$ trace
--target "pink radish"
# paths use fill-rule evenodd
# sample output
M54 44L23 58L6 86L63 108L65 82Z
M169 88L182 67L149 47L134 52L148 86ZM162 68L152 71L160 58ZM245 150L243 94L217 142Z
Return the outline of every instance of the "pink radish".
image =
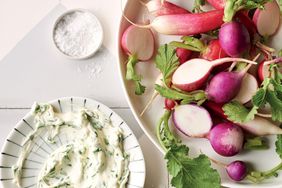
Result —
M151 0L148 2L143 4L147 7L147 8L151 15L156 16L166 15L177 14L181 14L190 13L189 11L179 6L174 4L167 1L162 2L159 0Z
M226 58L218 59L213 61L209 61L202 59L197 58L199 59L192 59L181 65L178 68L174 73L172 77L172 81L173 85L182 90L187 91L192 91L201 88L203 85L207 80L213 67L222 64L226 62L236 61L240 61L253 64L257 64L255 62L240 58Z
M131 24L124 32L121 39L121 46L126 53L127 53L129 57L128 58L126 74L126 79L134 81L135 87L135 93L136 95L140 95L144 93L145 89L145 88L141 83L141 75L137 75L134 68L138 61L139 60L144 61L148 60L153 56L154 52L155 43L153 34L151 30L149 29L140 28L132 25Z
M219 34L219 39L221 46L228 55L232 57L238 57L247 50L250 46L250 36L248 31L243 24L233 21L234 22L229 22L224 24L220 29Z
M279 28L280 18L280 10L279 6L276 1L271 1L273 2L269 2L264 5L265 8L263 10L259 9L256 10L254 16L253 15L253 20L257 27L258 33L261 35L266 36L270 36L274 34L277 30Z
M208 136L208 137L213 148L217 153L223 156L233 156L237 154L241 151L243 145L244 137L243 131L242 131L240 127L234 124L230 123L221 123L213 127Z
M149 29L140 28L133 25L130 25L124 32L122 36L121 43L121 45L124 51L129 55L136 55L138 60L145 61L149 60L153 55L154 53L155 42L154 41L154 36L151 30Z
M191 56L193 52L189 50L182 48L176 48L176 54L179 59L179 63L182 64L188 60Z
M224 9L225 5L225 0L207 0L211 6L212 5L215 9Z
M165 108L168 110L173 110L177 103L175 103L177 102L171 99L167 99L166 97L165 102Z
M221 26L223 22L222 19L224 14L223 10L212 10L212 11L194 14L183 14L165 15L156 17L149 25L143 25L135 24L124 15L124 18L132 24L143 28L152 28L158 32L158 33L170 35L191 35L204 33L215 29Z
M235 100L241 103L242 104L244 104L248 102L252 99L253 96L256 92L258 88L258 83L255 77L252 75L248 73L247 72L242 81L242 84L238 93L234 99L232 100Z
M186 105L179 105L175 107L172 117L175 127L184 134L188 136L195 137L205 137L209 132L212 126L212 121L210 116L207 110L206 110L202 107L195 105L188 104Z

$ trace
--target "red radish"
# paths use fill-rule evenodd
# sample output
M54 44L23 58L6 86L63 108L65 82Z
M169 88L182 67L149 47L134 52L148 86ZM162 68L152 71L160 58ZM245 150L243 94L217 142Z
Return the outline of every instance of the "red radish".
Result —
M232 180L236 181L240 181L244 179L247 175L247 165L242 161L233 161L233 162L227 165L226 169L227 173Z
M241 103L242 104L244 104L248 102L252 99L253 96L256 92L258 88L258 83L255 77L252 75L248 73L247 72L242 81L242 84L238 93L234 99L232 100L235 100Z
M192 59L181 65L180 65L174 73L172 77L172 81L173 85L182 90L187 91L192 91L201 88L203 85L207 80L213 67L222 64L226 62L236 61L240 61L253 64L256 64L256 62L240 58L223 58L212 61L208 61L203 59L196 58L198 59Z
M171 99L167 99L166 97L165 102L165 108L168 110L173 110L177 103L175 103L177 102Z
M245 26L238 22L232 21L234 22L229 22L224 24L220 29L219 34L219 39L221 46L228 55L232 57L237 57L239 56L247 50L250 46L250 36L247 29L246 30Z
M263 10L259 9L256 10L254 16L253 15L253 20L257 27L258 33L261 35L266 36L270 36L274 34L277 30L279 28L280 18L280 10L279 6L276 1L273 1L266 3Z
M123 49L127 54L132 55L136 55L138 60L144 61L148 60L153 56L154 52L154 36L151 30L149 29L140 28L133 25L130 25L124 32L122 36L121 43L121 45Z
M219 40L215 39L216 40L211 40L209 43L209 44L205 50L201 53L201 57L210 61L215 60L221 58L227 57L228 56L222 48L220 44Z
M182 64L188 60L191 56L193 52L189 50L182 48L176 48L176 54L179 60L179 63Z
M148 28L152 28L158 32L158 33L170 35L191 35L204 33L215 29L221 26L223 22L222 19L224 14L224 10L212 10L212 11L194 14L190 14L190 13L183 14L165 15L156 17L149 25L142 25L136 24L131 21L124 15L125 19L132 24L138 26L136 27Z
M147 8L151 15L156 16L166 15L177 14L181 14L190 13L189 11L179 6L174 4L167 1L162 2L159 0L151 0L148 2L143 4L147 7Z
M148 101L146 105L140 114L140 116L144 116L143 115L145 112L150 106L154 100L158 95L158 93L155 89L152 95ZM162 79L163 79L163 75L161 74L156 78L155 83L156 84L162 86L164 85Z
M239 153L242 148L244 139L244 135L243 132L240 127L234 124L230 123L222 123L213 127L208 136L208 137L213 148L218 154L225 156L233 156Z
M249 15L247 15L240 11L240 12L237 13L236 16L239 20L246 28L248 31L250 35L251 40L252 40L257 32L256 26L252 20L247 16Z
M180 105L176 106L173 112L172 117L175 127L184 134L188 136L195 137L205 137L209 132L212 126L212 121L210 115L207 110L202 107L195 105L188 104L186 105Z
M207 0L211 6L212 5L215 9L224 9L225 5L225 0Z
M254 120L252 120L248 122L242 124L238 124L239 126L250 133L255 135L258 136L273 135L278 134L282 134L282 129L277 126L270 121L266 120L266 119L261 117L255 116ZM222 109L223 104L217 104L209 101L205 103L205 105L207 108L218 116L223 118L224 119L228 120L227 117Z

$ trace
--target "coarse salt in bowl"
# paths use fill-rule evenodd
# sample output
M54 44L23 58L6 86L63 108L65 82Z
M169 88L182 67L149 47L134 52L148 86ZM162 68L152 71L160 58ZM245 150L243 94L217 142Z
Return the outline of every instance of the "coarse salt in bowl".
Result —
M103 39L103 30L101 25L99 21L95 15L89 11L81 9L74 9L66 12L59 17L55 23L53 30L53 40L56 47L60 52L69 58L74 59L85 59L90 57L95 54L95 53L101 46Z

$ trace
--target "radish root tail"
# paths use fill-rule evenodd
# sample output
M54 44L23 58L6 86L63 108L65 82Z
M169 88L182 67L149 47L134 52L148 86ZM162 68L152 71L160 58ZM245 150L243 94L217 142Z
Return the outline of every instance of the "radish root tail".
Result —
M158 94L159 93L155 92L147 103L145 107L141 113L140 112L140 116L144 116L143 115L150 106L155 99L158 95Z

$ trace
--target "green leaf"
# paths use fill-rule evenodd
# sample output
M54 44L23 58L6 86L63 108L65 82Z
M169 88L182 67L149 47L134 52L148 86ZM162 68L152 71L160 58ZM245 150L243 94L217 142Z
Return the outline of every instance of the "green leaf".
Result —
M204 102L206 99L206 95L204 91L200 90L189 93L183 93L181 92L170 88L164 87L161 86L156 84L155 86L155 90L162 96L169 99L176 100L182 100L181 104L187 104L193 102L197 102L199 101Z
M141 83L141 80L142 76L137 74L135 70L135 66L138 62L138 60L136 56L134 55L130 55L128 59L128 60L126 68L126 79L134 81L135 87L135 94L138 95L142 95L145 91L145 85L144 87Z
M271 106L272 120L282 122L282 101L279 99L274 91L268 90L266 94L266 99L267 101L270 105Z
M236 13L237 12L241 10L248 10L258 8L262 9L264 8L264 4L273 0L227 0L225 5L224 12L224 19L223 17L224 22L228 22L232 21L234 16Z
M187 147L183 145L179 146L173 146L167 153L165 157L168 161L167 167L169 172L172 176L171 184L177 188L195 187L202 188L220 188L220 177L217 171L212 168L210 161L206 155L200 155L196 158L192 159L188 157L188 151L189 151Z
M277 135L277 139L275 143L276 148L276 152L282 160L282 135Z
M265 104L266 100L265 97L266 99L265 95L266 97L266 90L264 88L260 88L252 98L252 101L253 105L258 106L256 107L260 107Z
M258 107L254 106L251 110L248 109L244 106L238 102L236 101L231 101L223 106L223 110L225 115L227 116L228 120L229 120L235 123L242 123L247 122L254 119L254 117L257 112Z
M171 76L176 69L178 68L179 64L178 57L176 56L176 52L174 48L172 46L168 46L167 44L164 45L159 47L157 56L156 57L155 62L156 66L161 72L163 76L163 81L167 86L170 82L171 78Z

